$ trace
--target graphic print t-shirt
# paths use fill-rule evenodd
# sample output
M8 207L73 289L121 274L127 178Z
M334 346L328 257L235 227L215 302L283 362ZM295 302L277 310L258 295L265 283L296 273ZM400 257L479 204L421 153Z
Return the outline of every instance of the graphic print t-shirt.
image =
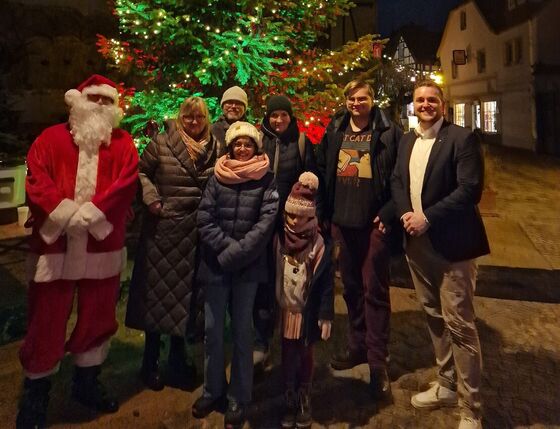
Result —
M350 123L344 134L343 140L339 154L335 192L333 222L342 226L351 227L363 227L372 222L373 218L372 208L374 199L373 190L370 147L372 133L369 127L356 132L352 131Z

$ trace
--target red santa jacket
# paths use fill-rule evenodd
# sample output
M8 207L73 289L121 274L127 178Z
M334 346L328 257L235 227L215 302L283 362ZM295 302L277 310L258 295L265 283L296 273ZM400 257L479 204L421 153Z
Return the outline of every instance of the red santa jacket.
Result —
M126 253L124 247L126 219L129 208L136 191L138 155L130 135L125 130L113 129L110 145L102 144L98 150L79 148L73 141L68 124L60 124L48 128L35 140L27 156L28 173L26 183L26 190L31 213L32 232L29 263L30 279L40 283L60 279L101 279L118 275L124 267Z

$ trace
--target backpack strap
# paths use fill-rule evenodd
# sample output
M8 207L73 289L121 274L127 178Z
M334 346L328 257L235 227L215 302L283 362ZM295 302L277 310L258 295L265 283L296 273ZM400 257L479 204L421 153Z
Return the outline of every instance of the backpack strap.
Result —
M304 132L300 132L299 134L298 143L299 152L301 161L302 161L302 165L304 168L305 162L305 150L306 136Z

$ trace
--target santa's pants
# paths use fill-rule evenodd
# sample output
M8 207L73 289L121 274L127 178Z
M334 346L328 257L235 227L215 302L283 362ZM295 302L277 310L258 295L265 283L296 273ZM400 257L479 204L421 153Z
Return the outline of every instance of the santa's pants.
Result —
M57 371L60 362L66 351L74 354L76 366L85 367L99 365L106 359L110 337L116 332L118 325L115 316L115 311L119 288L119 275L110 278L98 280L87 279L74 281L70 280L58 280L50 282L30 282L28 293L28 322L27 333L20 351L20 358L26 377L33 379L45 377ZM66 343L67 322L70 316L76 290L77 292L77 322L69 339Z

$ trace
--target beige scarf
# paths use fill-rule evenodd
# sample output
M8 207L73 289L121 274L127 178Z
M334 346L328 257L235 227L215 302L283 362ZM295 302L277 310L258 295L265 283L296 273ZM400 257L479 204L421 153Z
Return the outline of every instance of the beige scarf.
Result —
M209 138L204 138L199 141L195 140L190 136L179 126L177 128L182 140L185 144L189 155L195 164L201 159L205 159L208 151L207 145L209 141Z
M251 180L259 180L266 174L269 169L269 157L265 154L261 155L257 155L247 161L241 161L229 158L227 154L219 158L215 166L214 173L219 182L225 184L237 184L247 182Z

